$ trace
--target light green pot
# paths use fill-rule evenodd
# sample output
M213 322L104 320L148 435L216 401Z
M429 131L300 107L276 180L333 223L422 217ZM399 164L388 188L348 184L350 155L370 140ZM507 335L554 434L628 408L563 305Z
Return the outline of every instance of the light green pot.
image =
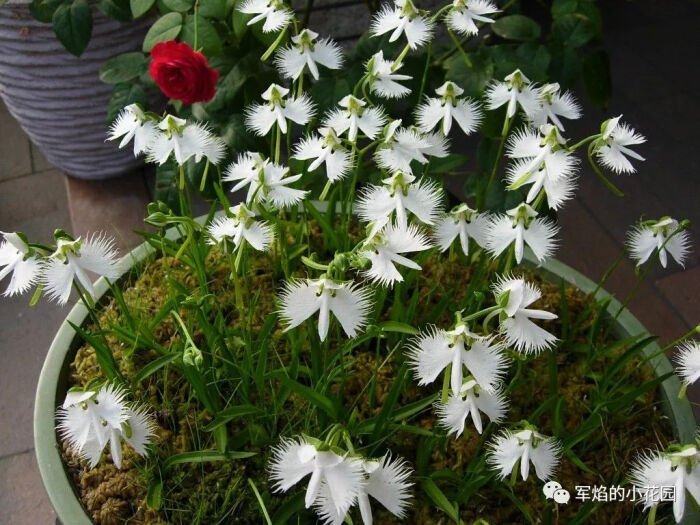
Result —
M40 375L35 403L34 418L34 437L36 454L43 483L58 517L64 525L88 525L92 523L80 501L73 483L69 477L62 461L56 431L55 411L63 400L68 387L69 366L81 342L67 321L79 326L86 323L88 315L86 308L79 302L74 306L52 342ZM678 400L680 383L675 375L663 382L660 388L666 413L670 419L677 440L687 443L693 441L696 431L696 422L688 399ZM574 286L586 294L595 291L596 284L568 266L556 260L551 260L537 269L533 263L528 264L544 277L555 283L562 282ZM620 339L646 332L645 328L626 308L619 317L612 332ZM155 250L145 242L135 249L122 260L125 275L155 254ZM649 363L658 377L674 370L656 343L645 347L644 354L651 357ZM687 497L686 512L682 524L689 525L700 523L700 514L696 513ZM98 279L95 288L96 297L100 298L108 292L108 285L104 279ZM613 297L608 308L608 312L615 312L622 306ZM610 296L603 290L599 290L595 298L600 299Z

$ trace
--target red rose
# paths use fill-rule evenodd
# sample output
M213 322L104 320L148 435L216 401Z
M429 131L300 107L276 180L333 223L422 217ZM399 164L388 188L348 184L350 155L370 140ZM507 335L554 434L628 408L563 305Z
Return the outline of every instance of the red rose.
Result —
M211 100L215 94L215 85L219 76L218 72L209 66L206 57L202 54L193 50L187 43L172 41L157 43L151 50L151 62L149 70L150 75L155 81L164 94L170 98L181 101L187 104Z

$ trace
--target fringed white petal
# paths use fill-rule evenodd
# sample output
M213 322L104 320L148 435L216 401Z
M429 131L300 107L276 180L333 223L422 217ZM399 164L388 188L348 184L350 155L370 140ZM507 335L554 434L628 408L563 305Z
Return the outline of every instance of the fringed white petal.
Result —
M74 273L70 265L57 259L50 259L43 264L40 280L44 287L44 290L50 300L54 300L61 305L65 304L69 299L73 283Z
M380 465L369 474L363 490L375 499L397 518L403 518L409 505L411 483L409 480L412 474L412 470L407 462L401 458L392 458L388 452L380 461Z
M93 234L82 242L77 260L78 264L84 269L113 280L119 277L121 273L118 262L118 252L113 239L103 234Z
M148 453L147 449L155 435L156 425L154 420L145 408L139 407L127 409L127 420L130 430L130 434L123 434L124 439L139 455L144 456Z
M474 340L470 347L462 351L462 362L473 376L479 385L485 390L489 392L496 392L500 384L503 380L508 370L509 362L500 343L495 342L493 338L487 339L478 339Z
M371 297L372 293L370 289L348 283L344 283L341 287L334 290L334 295L330 296L329 303L330 311L333 313L340 323L344 331L348 337L355 337L358 333L365 325L370 311L372 307Z
M501 332L507 346L512 346L516 351L526 353L524 354L536 353L552 347L557 340L556 336L548 332L534 323L525 315L516 314L514 317L505 319L500 326Z
M287 325L285 331L293 328L299 325L318 311L321 303L316 287L310 281L289 281L285 283L284 288L280 295L281 307L280 313L282 318Z
M686 383L691 384L697 381L700 377L700 344L696 341L686 341L677 346L677 354L674 360L677 367L677 373Z
M272 127L277 121L277 116L272 108L267 104L254 103L245 109L245 119L246 127L259 136L266 136L270 131Z
M451 363L456 350L447 341L445 332L431 325L427 330L411 340L407 348L407 352L410 365L413 370L415 378L421 386L429 384L435 381L442 371Z
M499 434L489 443L488 448L487 463L493 469L497 471L499 478L503 479L510 475L517 462L521 459L524 447L519 444L518 440L511 431L506 430Z
M532 222L528 227L524 229L523 237L526 244L530 247L538 261L541 263L546 259L551 256L556 249L557 243L555 237L560 228L552 222L546 219L536 218Z
M546 482L551 478L559 463L562 449L561 444L555 438L548 438L541 441L531 448L530 455L530 460L535 468L535 473L540 480Z
M307 462L304 453L310 446L302 440L295 440L287 438L282 438L280 444L273 448L269 468L271 481L274 483L274 490L278 492L285 492L296 484L305 477L313 472L314 468L314 464L313 460Z

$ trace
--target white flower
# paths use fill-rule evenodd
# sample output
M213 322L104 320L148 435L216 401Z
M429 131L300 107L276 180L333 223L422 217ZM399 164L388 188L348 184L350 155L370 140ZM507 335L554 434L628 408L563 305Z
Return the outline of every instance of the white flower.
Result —
M301 125L308 123L314 115L314 109L311 101L305 94L297 98L287 97L289 90L283 87L273 83L260 96L267 102L263 104L255 103L246 108L245 112L246 126L260 136L266 136L276 122L281 133L286 135L288 127L287 119Z
M307 476L311 474L305 496L305 507L309 508L323 499L324 503L338 515L344 517L355 501L364 483L362 462L356 459L341 456L330 450L321 451L303 439L295 440L283 438L282 442L273 450L270 468L270 476L275 485L275 490L285 492Z
M507 104L507 118L511 118L515 115L518 103L528 116L534 115L539 107L537 90L531 84L528 78L519 69L505 77L504 82L495 81L487 88L486 95L488 103L488 108L492 110Z
M436 141L434 136L421 135L412 129L400 128L401 120L395 120L388 125L385 131L385 138L375 152L375 159L380 167L390 171L402 171L411 174L411 162L416 161L422 164L427 164L429 160L426 155L444 157L448 155L448 141L443 136Z
M643 495L640 501L645 509L659 505L659 497L654 495L669 487L674 488L673 512L676 523L680 523L684 515L686 496L686 490L696 503L700 503L700 455L695 444L681 447L675 447L673 452L665 452L647 453L638 457L629 475L632 484L636 487L639 494Z
M74 279L89 294L94 297L93 285L87 272L92 272L110 279L117 279L120 274L117 257L118 253L113 240L103 235L92 235L83 239L79 238L75 240L58 239L56 251L45 261L41 281L50 299L55 300L60 304L64 304L68 301Z
M627 157L642 161L646 159L628 147L646 142L646 138L637 132L626 124L620 122L622 115L619 116L608 120L603 123L601 137L594 142L594 151L601 164L611 169L617 173L635 173L636 170Z
M373 521L369 496L371 496L398 518L404 517L409 503L409 491L412 483L407 480L413 472L404 459L398 458L393 460L388 452L386 455L378 460L366 460L361 462L365 479L357 495L357 500L362 520L364 525L372 525ZM329 490L323 490L317 505L318 514L325 523L339 525L343 522L345 515L339 515L335 507Z
M520 278L507 277L502 277L494 284L493 289L496 303L502 307L501 314L500 329L507 345L512 346L518 351L526 353L538 352L552 346L557 339L555 336L533 323L530 319L552 320L558 318L555 314L542 310L527 308L541 297L541 293L538 288Z
M352 168L350 152L346 150L332 128L328 127L323 127L318 130L320 136L311 136L304 139L296 145L293 157L300 160L313 160L308 168L311 172L325 163L327 179L332 182L336 182L342 179L348 175Z
M59 432L72 449L88 461L90 468L94 468L98 463L105 447L109 442L112 459L117 468L121 468L122 460L122 439L130 444L139 455L146 455L146 449L154 433L155 425L146 411L141 408L134 408L128 405L123 391L106 384L99 391L69 392L57 414Z
M483 430L483 425L480 412L486 414L493 424L501 422L507 410L507 403L502 391L498 390L491 392L483 388L472 378L467 378L457 394L451 395L446 403L436 402L436 408L441 426L448 430L448 435L455 433L457 438L463 433L467 418L471 416L475 428L480 435Z
M414 176L401 172L397 172L392 176L383 180L383 186L370 185L364 188L356 204L357 213L363 221L373 223L372 234L388 224L395 212L398 226L406 228L408 224L407 212L412 212L422 223L433 225L441 212L441 202L443 198L443 193L438 184L433 181L423 179L417 182Z
M237 160L227 168L222 179L227 182L238 181L230 191L235 192L248 185L246 203L252 207L253 203L270 202L279 208L285 208L297 204L307 195L308 191L291 188L287 186L299 180L302 175L287 176L289 172L288 168L275 164L264 158L258 153L246 152L240 154Z
M450 247L458 236L463 254L468 255L469 251L469 238L473 239L480 247L485 247L490 220L487 214L479 213L472 209L466 204L461 204L443 216L436 222L433 234L437 244L441 251L445 251Z
M328 332L331 312L336 317L348 337L354 337L365 326L371 307L371 290L349 282L336 282L325 277L315 280L297 280L286 282L280 298L281 304L281 316L287 325L285 331L297 326L317 312L319 313L318 332L321 341L325 340Z
M109 131L108 140L115 140L122 137L119 148L123 148L133 139L134 143L133 148L134 156L149 152L153 143L160 133L155 121L147 115L138 104L132 104L124 107L110 127Z
M435 91L440 98L429 98L417 108L416 113L419 129L424 132L432 131L438 124L442 123L440 129L445 137L450 133L453 118L465 134L469 135L477 129L483 117L479 104L469 99L457 98L463 94L464 90L452 82L447 81Z
M669 217L664 217L657 221L644 221L630 230L627 236L627 242L631 256L636 262L637 266L644 264L653 253L657 252L662 266L667 268L668 252L679 265L684 266L685 260L690 249L690 236L687 230L681 229L678 221Z
M351 95L347 95L338 102L342 109L333 110L325 119L322 126L331 127L339 136L348 131L348 141L355 142L358 134L358 130L361 130L368 138L373 140L378 134L386 119L382 111L377 107L372 107L366 108L366 102Z
M420 231L416 225L404 226L391 224L387 226L364 241L358 255L367 259L371 265L369 269L363 272L366 276L380 284L389 286L396 282L403 282L403 277L397 269L396 264L412 269L421 270L421 266L401 254L422 251L431 248L430 240Z
M375 93L384 98L400 98L411 93L410 89L398 83L398 81L411 80L411 76L397 73L393 68L393 64L391 61L384 59L383 51L381 49L367 62L366 67L368 74L368 83L371 93Z
M695 383L700 377L700 344L696 341L685 341L677 347L678 352L675 358L678 375L682 378L685 383L690 384Z
M292 11L284 4L283 0L245 0L238 9L242 13L256 15L248 21L247 25L252 25L264 19L263 32L274 32L287 26L291 21L294 15Z
M524 250L524 245L528 245L537 259L541 263L552 254L556 246L555 236L559 229L551 220L539 218L537 212L527 204L523 203L517 207L506 211L506 215L500 214L494 215L491 220L487 235L487 248L496 258L514 243L514 255L518 265L522 261Z
M148 157L149 161L163 164L173 155L178 165L182 165L193 156L196 162L200 162L204 156L213 164L217 164L223 159L225 152L225 144L221 138L215 136L205 125L198 123L191 123L171 115L167 115L158 125L160 131L149 145Z
M3 296L11 296L24 293L39 280L41 269L41 262L35 255L21 234L0 232L3 237L3 241L0 245L0 281L11 274L12 276Z
M537 129L551 121L559 130L564 131L565 129L559 117L574 120L581 117L581 108L570 92L566 91L561 93L559 83L546 84L539 89L538 94L539 107L531 117L533 126Z
M454 395L460 394L465 376L464 367L485 391L494 393L503 379L508 367L508 361L502 351L502 346L491 338L480 336L471 332L465 324L460 323L451 332L432 327L428 331L417 336L410 343L408 350L409 360L419 385L426 385L435 381L442 371L451 364L450 386Z
M450 29L465 36L477 35L479 30L475 22L489 23L493 23L494 19L484 15L489 15L500 12L500 11L494 3L488 0L453 0L453 6L446 17L447 24Z
M329 38L317 41L318 34L308 29L303 29L299 34L291 38L293 45L282 49L276 56L276 64L285 78L297 79L302 73L306 66L314 79L319 80L319 74L318 64L331 69L340 69L343 59L342 51L338 45Z
M528 184L532 185L526 197L525 203L531 204L536 198L542 189L546 193L548 206L553 209L559 209L565 201L573 196L576 181L577 159L566 149L562 147L564 140L559 134L557 128L548 124L540 126L540 134L534 131L525 129L515 134L509 142L507 155L516 160L507 170L506 180L509 184L508 189L512 191Z
M394 6L389 5L385 5L373 18L370 30L372 36L379 36L391 31L389 42L393 42L399 39L402 34L405 34L408 44L411 49L415 49L427 42L431 35L432 25L429 20L422 16L411 0L394 0Z
M538 478L543 481L549 480L559 463L562 449L561 444L554 438L544 436L530 427L516 432L508 430L504 431L489 444L489 454L486 461L498 472L501 479L507 477L520 461L520 472L523 480L527 480L529 474L530 462L535 468L535 472Z
M254 220L256 214L247 208L246 205L241 203L231 208L230 211L231 216L224 216L214 219L206 229L212 239L208 240L212 245L221 242L224 238L230 239L236 249L246 242L252 246L255 250L262 251L266 251L270 246L274 238L274 232L272 227L268 223Z

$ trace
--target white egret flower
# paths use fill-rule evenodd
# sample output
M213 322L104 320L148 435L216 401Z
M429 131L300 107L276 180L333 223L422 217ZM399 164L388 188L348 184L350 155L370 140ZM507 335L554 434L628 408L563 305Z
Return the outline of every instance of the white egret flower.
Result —
M370 30L371 36L379 36L392 31L388 42L394 42L400 38L403 33L406 37L409 47L414 50L428 41L431 35L432 25L430 21L422 15L420 11L416 8L411 0L394 0L394 5L385 5L373 18Z
M60 304L64 304L68 301L74 280L89 294L94 297L94 290L92 282L87 272L91 272L110 279L117 279L121 273L118 264L118 253L113 240L103 235L92 235L83 239L79 238L75 240L62 238L58 240L55 252L45 261L41 281L51 300L55 300Z
M464 255L468 255L469 251L469 238L473 239L479 246L485 247L486 243L490 220L487 214L477 212L469 207L467 204L460 204L448 213L442 216L435 224L433 235L436 242L441 251L446 251L459 236L460 245Z
M247 14L255 15L248 21L247 25L252 25L264 20L262 29L264 33L273 32L286 27L291 21L294 15L291 9L285 4L283 0L246 0L237 8L241 12Z
M696 503L700 504L700 454L696 445L687 445L683 446L673 446L668 452L657 452L640 455L633 466L629 476L632 484L636 487L638 493L643 496L640 501L646 510L659 504L661 491L673 487L674 492L673 505L673 513L676 523L680 523L684 515L686 496L686 491Z
M279 208L284 208L297 204L307 195L308 191L287 187L291 184L299 180L302 175L287 176L290 169L273 163L268 159L264 159L259 153L245 152L240 154L237 160L226 169L222 180L227 182L238 181L230 191L235 192L248 185L246 203L252 207L253 203L270 202Z
M395 70L393 68L393 62L385 59L382 49L370 58L366 65L368 76L368 84L371 93L375 93L384 98L401 98L407 95L411 92L410 88L403 86L398 82L412 79L412 76L397 73L400 66Z
M674 360L676 362L678 374L686 384L691 384L696 382L700 377L700 344L696 341L685 341L677 347L678 352Z
M506 180L509 184L508 189L512 191L526 185L532 185L526 196L525 202L529 204L535 201L540 191L544 190L549 207L556 210L560 208L564 202L572 197L576 184L576 173L578 161L573 154L563 147L564 140L559 133L557 128L547 123L540 127L540 134L530 130L522 130L516 133L509 142L507 155L516 161L507 168Z
M605 121L601 127L601 137L594 142L593 151L601 164L617 173L635 173L636 169L629 160L627 156L640 161L646 160L641 156L629 147L646 142L646 138L642 135L626 124L620 122L622 115L619 116Z
M349 282L337 282L323 276L316 280L309 279L286 282L280 297L281 307L281 317L287 325L285 331L294 328L318 312L319 316L318 325L318 333L320 340L324 341L328 333L331 312L336 317L348 337L355 337L367 323L367 319L372 306L371 301L371 290Z
M332 182L336 182L344 178L350 173L352 165L350 152L344 148L341 141L331 127L323 127L318 130L319 136L314 135L306 138L296 145L293 158L301 160L313 160L308 168L310 172L325 164L327 178Z
M281 443L273 449L270 467L270 476L276 491L285 492L310 474L305 496L305 507L309 508L321 500L338 515L344 517L355 501L364 483L362 464L360 460L342 456L330 450L319 450L317 446L302 438L296 440L283 438Z
M59 432L73 450L89 462L90 469L98 464L105 446L109 444L113 462L118 469L122 467L122 441L126 441L139 455L145 455L155 431L155 424L149 414L142 408L134 408L127 403L123 391L106 384L99 391L69 392L57 414Z
M471 332L465 323L459 323L453 330L447 331L433 327L415 337L410 343L408 349L409 361L419 385L423 386L434 382L447 366L451 365L450 385L452 393L456 396L460 393L465 376L471 375L486 392L495 393L508 369L508 361L502 350L502 346L491 337L485 337ZM465 367L468 373L464 374Z
M147 153L151 150L151 146L156 139L160 132L154 119L148 116L138 104L131 104L123 108L115 120L110 127L109 131L108 140L114 140L122 138L118 148L123 148L133 139L134 142L133 147L134 156Z
M3 241L0 245L0 282L7 276L11 275L10 281L3 295L6 296L11 296L24 293L39 280L42 267L42 264L28 244L26 240L22 234L14 233L6 233L0 231L0 233L3 237Z
M512 346L518 351L528 354L550 348L558 340L555 336L535 324L531 319L552 320L558 317L554 314L543 310L527 308L541 297L541 291L535 286L519 278L505 276L499 279L493 286L493 292L497 304L502 307L500 314L500 330L507 345Z
M631 256L638 266L644 264L651 256L657 251L662 267L667 268L669 252L673 258L679 265L683 266L690 249L690 236L687 230L682 229L678 221L669 217L664 217L656 221L644 221L634 227L628 232L627 241Z
M379 107L366 107L366 102L351 95L347 95L338 102L342 109L334 109L324 120L323 126L332 128L336 134L341 135L348 131L348 141L355 142L358 134L358 130L362 131L369 139L373 140L378 134L387 119Z
M314 108L311 100L306 94L296 98L288 97L289 89L283 87L273 83L260 96L267 102L263 104L255 103L247 107L245 111L246 126L260 136L264 136L268 134L275 122L282 134L286 134L288 129L287 119L301 125L307 124L314 115Z
M182 166L188 160L194 156L195 162L199 162L205 157L213 164L218 164L223 158L225 154L225 144L223 140L213 134L205 125L198 123L189 123L185 120L171 115L166 115L158 125L159 133L155 135L153 140L149 145L148 160L163 165L172 155L178 165Z
M490 392L479 385L476 380L468 376L457 394L451 395L446 404L438 401L435 405L440 424L448 431L448 435L455 434L457 438L463 433L467 418L471 416L475 428L480 435L483 431L482 412L494 423L498 423L502 421L507 411L507 402L501 390Z
M407 212L411 212L422 222L429 225L434 224L442 210L443 193L438 184L433 181L424 179L417 182L413 175L399 171L390 177L383 179L383 186L369 185L363 189L356 205L356 210L362 221L374 223L372 233L376 232L387 224L395 214L398 225L404 228L408 226Z
M364 525L372 525L373 520L369 496L375 499L390 512L398 518L404 517L409 504L410 490L412 483L408 480L412 472L406 461L400 458L392 459L388 452L386 455L378 460L365 460L361 462L364 477L364 481L357 495L357 502L360 510L360 514ZM334 505L330 492L326 487L322 490L317 506L317 512L325 524L341 525L346 515L339 515Z
M500 12L496 5L489 0L453 0L453 5L446 17L447 24L450 29L465 36L470 36L478 34L479 30L475 22L492 23L496 20L485 15L491 15Z
M551 121L561 132L566 130L559 117L573 120L581 118L581 107L569 91L561 92L558 82L542 85L538 92L538 97L539 107L532 116L532 125L537 129Z
M493 257L498 257L513 244L516 261L519 265L522 260L525 245L529 246L536 258L541 263L552 254L556 247L556 241L554 237L559 229L552 221L538 217L537 213L530 205L523 203L517 207L506 211L506 214L497 214L492 216L487 234L487 249L492 253Z
M476 131L483 117L479 104L467 98L457 98L463 94L464 90L452 82L448 81L434 91L440 98L426 98L425 102L418 106L416 113L419 129L424 132L431 131L440 124L440 129L443 135L447 136L451 130L453 118L464 133L468 135Z
M371 265L363 274L381 285L390 286L394 283L403 281L403 277L396 267L396 264L415 270L421 270L421 266L401 254L427 250L432 247L428 238L414 225L404 226L392 224L386 226L380 231L366 239L359 251L359 256L368 259Z
M208 242L213 245L219 243L224 239L230 240L235 248L239 248L246 242L256 250L265 252L270 246L274 238L274 230L268 223L255 220L256 214L241 203L229 209L232 216L223 216L215 218L205 229L211 237Z
M275 63L284 77L296 80L306 67L315 80L319 80L319 64L330 69L338 69L342 66L343 56L341 48L329 38L318 41L318 34L308 29L304 29L297 35L291 37L292 45L282 49L277 53Z
M518 104L528 116L533 116L539 107L537 90L532 85L529 79L518 69L504 78L504 82L495 81L487 88L486 95L488 103L488 109L493 110L507 104L507 118L511 118L515 115Z
M380 167L390 171L402 171L411 174L411 162L416 161L422 164L427 164L429 160L426 155L444 157L448 155L448 141L443 136L437 142L431 137L421 135L412 129L400 128L401 120L395 120L387 126L384 140L376 150L375 159Z
M562 447L557 439L545 436L536 431L531 425L527 425L525 429L517 431L505 430L490 442L487 463L498 472L499 477L504 480L520 462L520 473L523 480L527 480L529 475L530 463L535 467L535 474L541 481L549 481L560 461Z

